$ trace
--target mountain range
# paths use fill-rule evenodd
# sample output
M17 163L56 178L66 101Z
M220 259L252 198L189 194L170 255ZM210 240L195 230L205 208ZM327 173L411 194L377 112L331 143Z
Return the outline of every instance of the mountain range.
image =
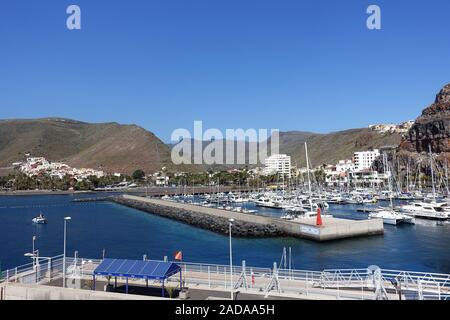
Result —
M9 167L13 162L22 160L27 152L33 156L42 156L52 161L61 161L73 167L100 169L109 172L115 172L130 173L139 168L150 172L159 170L164 166L170 166L170 148L152 133L136 125L122 125L115 123L102 123L98 124L82 122L68 119L54 118L22 120L0 120L0 167Z
M82 167L100 169L109 172L131 173L137 169L142 169L148 173L157 171L164 167L173 170L181 171L204 170L212 167L210 166L174 166L171 161L171 145L166 144L151 132L135 125L122 125L114 122L110 123L88 123L74 120L59 118L47 118L43 119L28 119L0 120L0 167L10 167L12 163L23 159L28 153L34 156L42 156L52 161L62 161L73 167ZM308 142L310 160L313 166L325 163L334 163L339 160L351 158L355 151L375 148L386 145L398 145L401 139L401 135L394 133L383 134L367 129L353 129L325 134L298 131L280 132L280 152L291 155L293 164L299 166L305 166L304 141ZM222 169L227 167L221 166L212 166L215 169ZM204 147L210 143L204 141ZM248 143L245 151L248 153Z
M309 158L312 167L318 166L324 164L334 164L341 160L348 159L352 159L354 152L374 149L382 147L394 146L398 146L403 136L398 133L383 133L372 130L368 128L359 128L323 134L319 134L307 132L280 132L280 152L286 154L290 155L294 165L298 167L306 167L306 158L304 144L307 141Z
M26 154L45 157L49 160L65 162L73 167L99 169L108 172L132 173L135 169L142 169L148 173L157 171L164 167L176 171L194 171L210 169L225 169L231 166L215 165L174 165L171 160L171 149L173 145L166 144L150 131L136 125L124 125L113 122L109 123L89 123L63 118L46 118L42 119L24 119L0 120L0 175L11 169L11 163L23 160ZM303 168L306 164L304 142L308 143L309 158L313 167L325 164L333 164L340 160L352 158L354 152L384 147L397 147L398 154L410 159L431 149L450 162L450 84L446 84L437 94L434 102L422 111L407 134L374 131L368 128L353 129L328 133L317 133L297 131L280 132L279 137L280 146L279 151L291 156L293 165ZM245 147L246 159L248 155L252 142L247 142ZM211 143L203 141L202 150Z

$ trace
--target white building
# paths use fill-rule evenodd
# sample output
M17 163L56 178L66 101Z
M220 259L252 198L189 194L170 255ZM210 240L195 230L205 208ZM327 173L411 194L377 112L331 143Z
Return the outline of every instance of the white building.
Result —
M325 182L330 186L345 185L349 180L349 174L354 171L354 165L352 160L341 160L335 165L330 165L326 166L324 170L326 175Z
M369 151L355 152L354 155L354 168L356 172L369 169L371 168L373 164L376 159L380 154L379 150L377 149L372 150L374 151Z
M377 124L369 125L369 128L374 131L376 131L382 133L407 133L413 125L414 123L413 119L399 124Z
M70 176L77 180L87 179L89 176L93 176L100 177L104 176L104 172L102 171L86 168L76 169L78 168L71 168L70 166L63 163L55 162L51 162L43 157L28 157L25 162L22 162L20 166L20 171L31 177L35 176L39 176L47 174L53 177L62 179L66 175Z
M339 161L336 165L336 170L338 173L347 172L352 172L355 170L355 166L352 160L339 160Z
M350 179L353 184L357 186L360 185L378 185L386 183L386 182L388 178L388 174L381 174L376 171L370 170L371 169L367 169L361 171L350 173Z
M287 176L290 178L291 176L291 157L287 155L283 154L275 154L265 159L265 167L264 172L266 175L275 174L279 174Z

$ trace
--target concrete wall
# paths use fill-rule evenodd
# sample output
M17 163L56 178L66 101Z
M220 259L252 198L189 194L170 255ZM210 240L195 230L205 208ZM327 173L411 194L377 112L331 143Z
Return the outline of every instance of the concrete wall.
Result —
M354 220L330 218L324 218L324 226L320 227L310 223L306 223L283 221L279 218L276 222L276 225L287 234L296 237L319 241L326 241L345 238L383 234L384 230L382 219L362 220ZM312 231L313 232L308 232L302 231L302 226Z
M77 289L62 288L42 285L10 283L3 286L3 299L8 300L160 300L165 298L136 295L96 291Z
M364 220L351 222L344 224L332 225L324 228L320 234L320 240L323 241L334 239L338 239L350 237L366 236L369 235L383 234L384 232L383 222L382 219L373 219L369 220Z

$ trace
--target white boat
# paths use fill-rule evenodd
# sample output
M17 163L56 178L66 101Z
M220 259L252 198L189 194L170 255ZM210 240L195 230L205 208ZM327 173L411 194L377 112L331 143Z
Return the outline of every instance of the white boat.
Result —
M303 207L299 206L290 206L282 208L286 211L290 212L291 213L295 212L296 213L302 213L306 211Z
M249 199L248 198L240 197L242 196L237 196L231 193L229 193L229 201L236 203L244 203L249 201Z
M302 214L297 215L294 219L291 220L295 221L302 221L303 219L316 218L317 216L317 212L311 211L307 211L309 212L305 212ZM329 214L325 214L321 213L321 217L324 218L332 218L333 216Z
M369 204L376 203L378 201L376 197L366 197L368 198L363 198L362 203L365 204Z
M272 208L276 208L278 209L282 208L280 204L276 202L269 198L262 197L256 200L255 201L256 206Z
M446 220L450 219L450 212L448 209L448 203L439 203L433 202L429 203L423 202L414 202L400 207L401 212L407 215L419 218L437 220Z
M382 210L377 210L370 213L369 215L369 219L382 219L384 224L395 225L401 224L402 223L415 224L415 219L416 218L399 213L398 213L392 210L386 209L380 209Z
M337 204L341 204L345 203L345 199L341 196L331 196L331 197L327 199L327 203Z
M433 200L430 202L414 202L407 205L401 206L401 211L408 215L413 216L419 218L429 219L442 221L450 219L450 209L448 203L444 202L436 202L436 195L433 164L433 159L431 149L431 145L429 145L429 152L432 183L432 188L433 192L431 196Z
M40 212L39 216L32 219L32 222L36 224L46 224L47 222L47 218L41 213Z
M394 211L393 195L392 184L391 176L392 176L391 172L391 167L388 162L386 153L383 153L383 160L386 165L389 171L388 178L389 192L390 208L383 208L374 211L369 214L369 219L382 219L384 224L396 225L400 223L406 223L415 224L415 218L399 213Z

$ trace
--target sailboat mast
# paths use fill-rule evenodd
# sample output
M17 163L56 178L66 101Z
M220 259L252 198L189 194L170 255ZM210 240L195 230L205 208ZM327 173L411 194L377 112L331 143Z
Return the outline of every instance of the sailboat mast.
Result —
M436 201L435 186L434 175L433 166L433 162L431 149L431 145L429 143L429 149L430 161L431 173L432 181L433 199L434 203Z
M309 159L308 154L307 144L305 141L305 152L306 156L307 172L308 182L309 196L310 208L311 212L313 211L312 198L311 182L310 179Z
M389 192L390 204L392 210L393 208L393 194L392 190L391 177L392 173L387 159L386 152L385 154L384 152L383 157L388 169L388 178Z
M447 192L447 195L450 194L450 192L448 186L448 162L446 158L445 165L445 173L446 179L445 184Z
M407 168L407 174L406 181L407 179L407 184L406 189L408 194L409 192L409 188L410 182L409 171L410 159L408 158L407 166L406 170Z

